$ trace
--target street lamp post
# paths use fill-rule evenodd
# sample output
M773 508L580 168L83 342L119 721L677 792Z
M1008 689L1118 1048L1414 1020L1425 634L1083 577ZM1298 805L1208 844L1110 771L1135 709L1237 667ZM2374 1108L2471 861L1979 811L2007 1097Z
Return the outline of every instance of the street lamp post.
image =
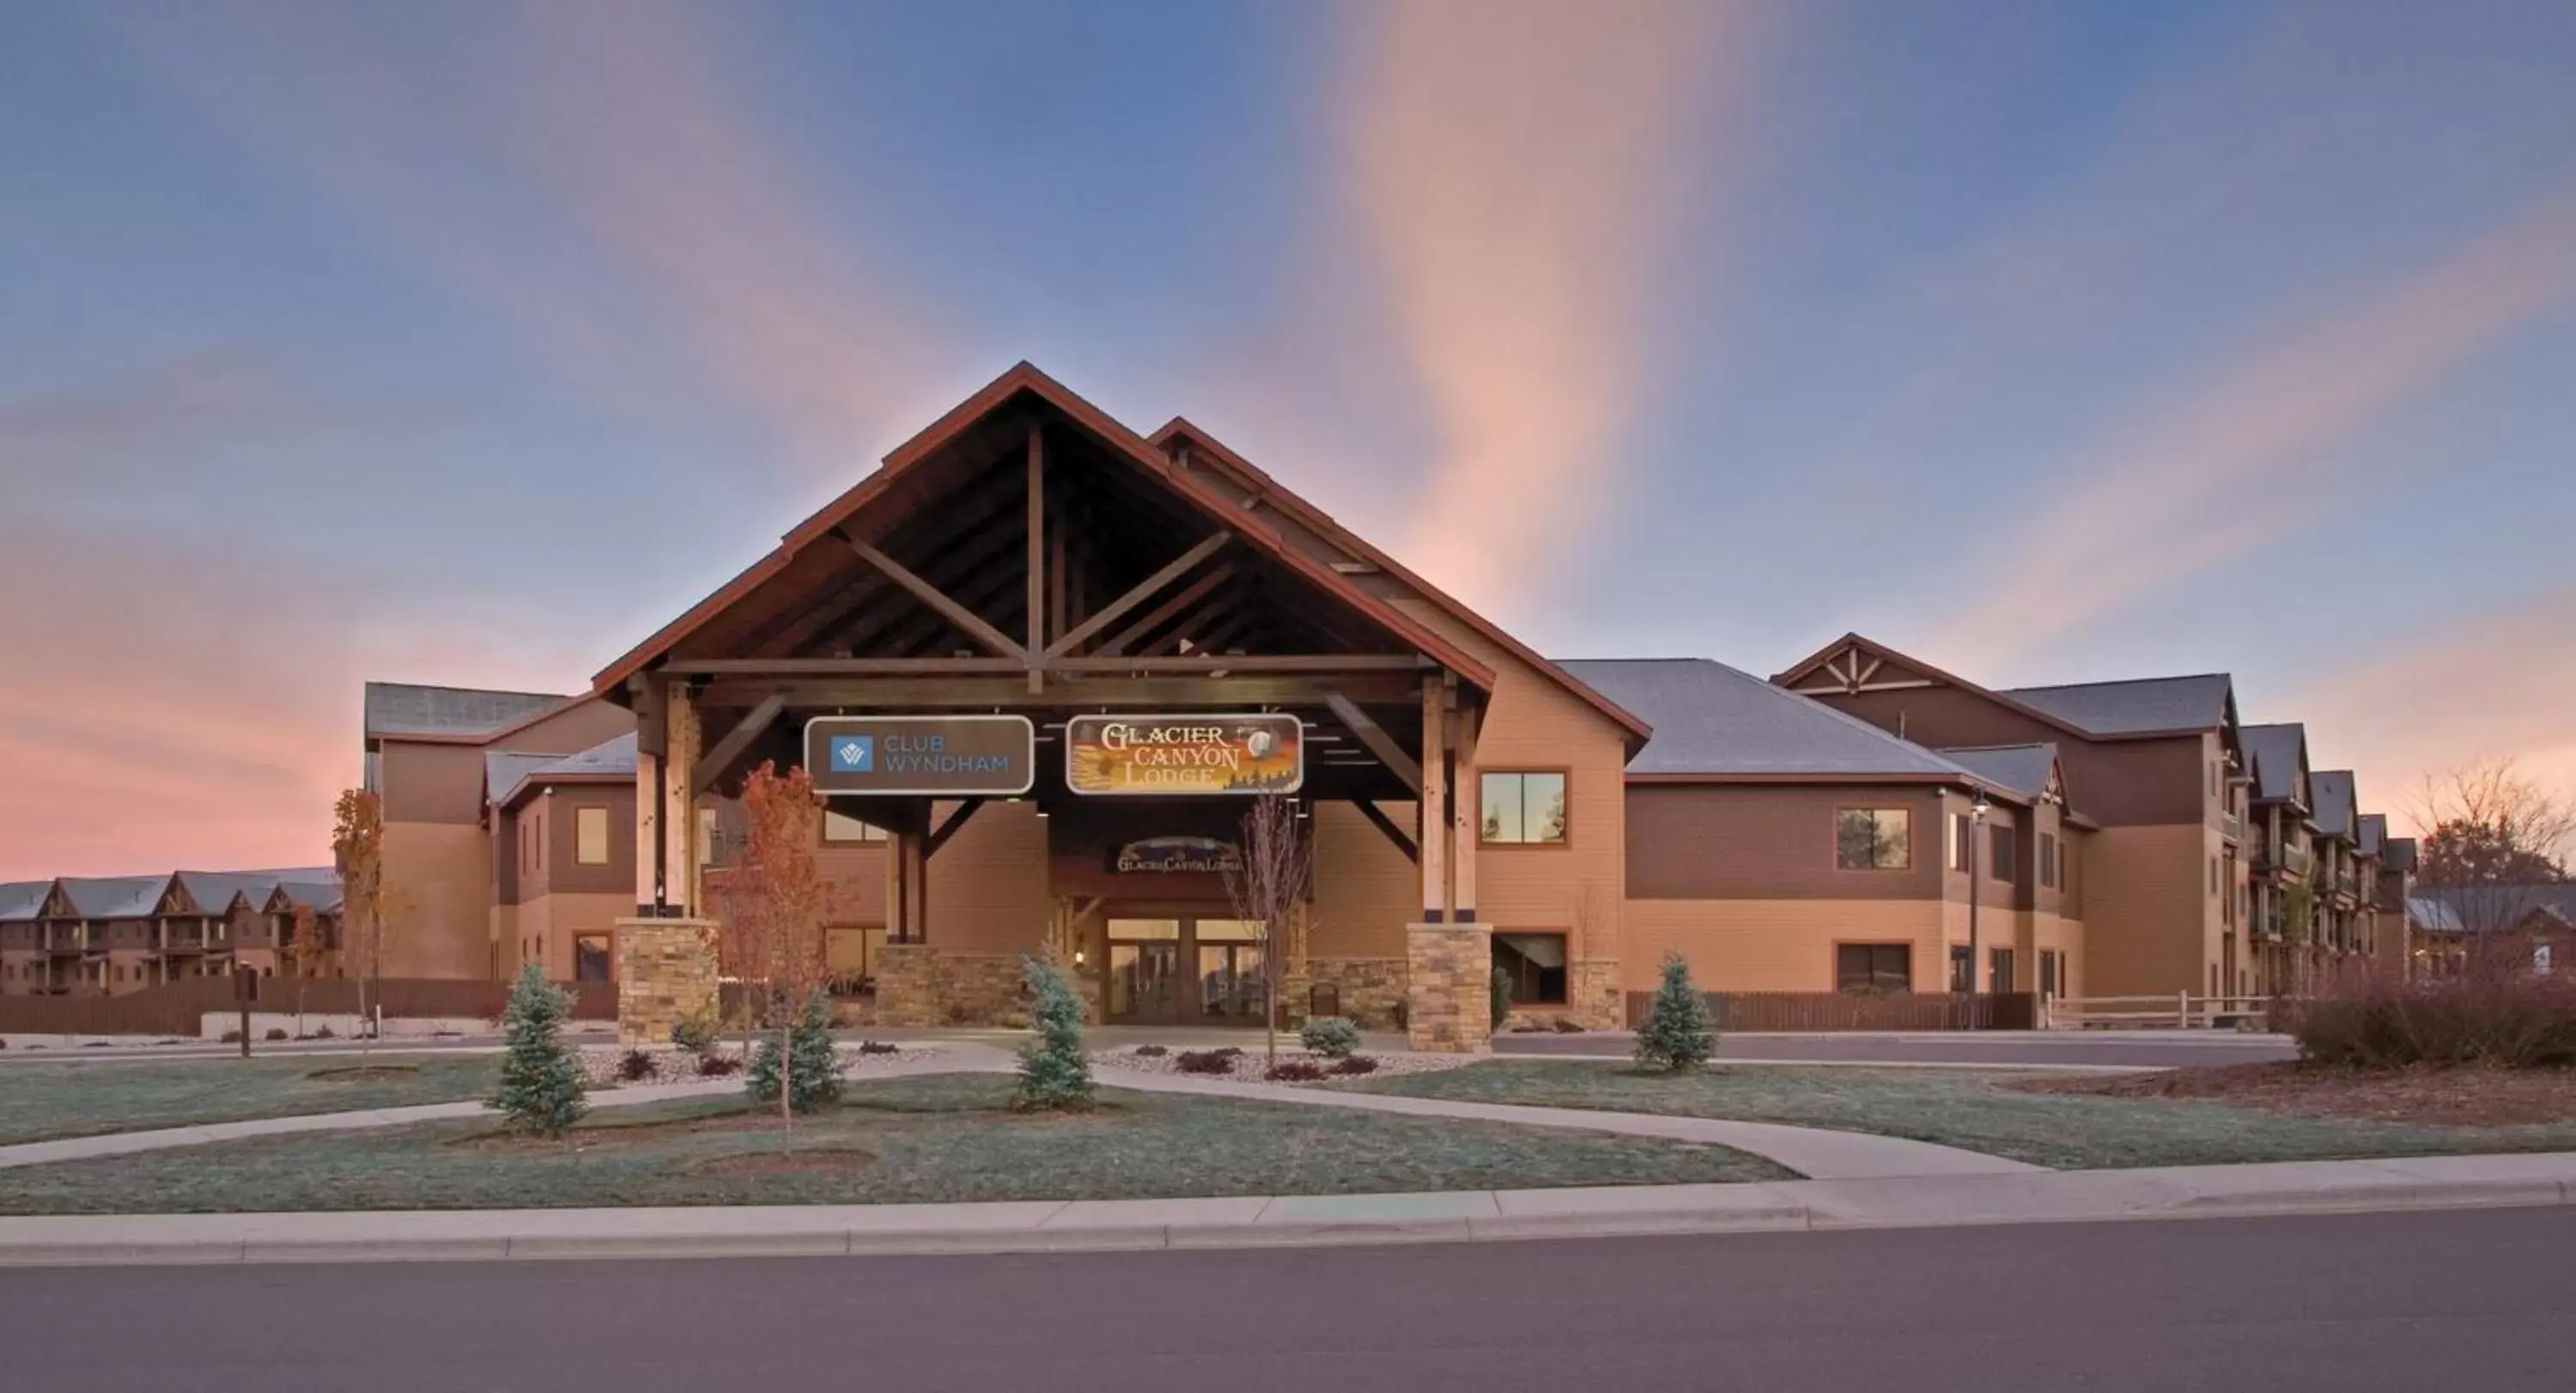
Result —
M1971 1029L1977 1026L1977 978L1979 958L1979 887L1984 821L1991 806L1980 792L1975 796L1970 809L1972 825L1968 848L1969 900L1968 971L1966 981Z

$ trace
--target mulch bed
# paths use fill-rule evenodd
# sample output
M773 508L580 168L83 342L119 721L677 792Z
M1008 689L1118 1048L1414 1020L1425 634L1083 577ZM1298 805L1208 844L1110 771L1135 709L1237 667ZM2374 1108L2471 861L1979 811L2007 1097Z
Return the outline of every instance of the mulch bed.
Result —
M2455 1126L2504 1126L2576 1121L2576 1070L2545 1069L2417 1068L2393 1071L2342 1071L2296 1062L2267 1062L2116 1076L2045 1077L2011 1081L2003 1086L2029 1092L2225 1102L2291 1116Z

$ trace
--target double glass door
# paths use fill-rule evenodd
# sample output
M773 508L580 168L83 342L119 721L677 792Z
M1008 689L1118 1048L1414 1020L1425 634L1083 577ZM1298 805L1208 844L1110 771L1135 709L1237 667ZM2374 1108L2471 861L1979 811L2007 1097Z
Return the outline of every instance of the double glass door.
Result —
M1117 1024L1260 1023L1267 1004L1265 949L1258 923L1211 915L1177 914L1159 917L1111 917L1106 921L1107 955L1105 1018Z

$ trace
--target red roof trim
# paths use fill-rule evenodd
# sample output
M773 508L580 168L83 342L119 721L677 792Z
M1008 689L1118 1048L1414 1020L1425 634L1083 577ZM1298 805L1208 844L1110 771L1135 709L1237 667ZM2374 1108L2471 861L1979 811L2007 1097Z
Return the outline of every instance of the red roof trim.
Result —
M1160 453L1176 438L1186 437L1187 443L1212 454L1229 467L1243 472L1257 484L1263 505L1284 507L1306 523L1412 588L1442 610L1546 676L1632 733L1639 744L1651 736L1651 726L1547 659L1338 522L1310 501L1279 484L1274 478L1185 418L1176 415L1148 440Z

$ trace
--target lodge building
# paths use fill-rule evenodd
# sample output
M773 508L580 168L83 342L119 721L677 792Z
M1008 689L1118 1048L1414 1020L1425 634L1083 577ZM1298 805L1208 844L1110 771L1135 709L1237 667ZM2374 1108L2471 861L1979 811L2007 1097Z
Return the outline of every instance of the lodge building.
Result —
M2314 801L2251 818L2263 792L2305 779L2304 759L2246 740L2225 675L1994 691L1852 634L1767 680L1705 659L1548 661L1181 418L1144 437L1023 363L932 424L755 563L566 697L369 684L367 779L385 798L391 973L503 976L532 961L560 979L617 976L626 941L703 918L741 836L740 785L758 764L803 765L831 795L823 833L834 967L891 1026L993 1021L1018 1011L1021 953L1053 949L1103 1020L1179 1023L1259 1019L1263 954L1279 953L1286 1011L1343 1013L1435 1045L1483 1036L1491 975L1507 975L1514 1015L1615 1026L1674 950L1708 991L2260 994L2277 988L2289 956L2375 952L2379 896L2327 895L2331 941L2255 893L2289 875L2291 838L2351 841L2354 885L2380 870L2358 853L2363 817L2313 824ZM1224 885L1248 791L1289 791L1314 867L1303 910L1273 943L1240 918ZM985 755L905 764L908 738Z

